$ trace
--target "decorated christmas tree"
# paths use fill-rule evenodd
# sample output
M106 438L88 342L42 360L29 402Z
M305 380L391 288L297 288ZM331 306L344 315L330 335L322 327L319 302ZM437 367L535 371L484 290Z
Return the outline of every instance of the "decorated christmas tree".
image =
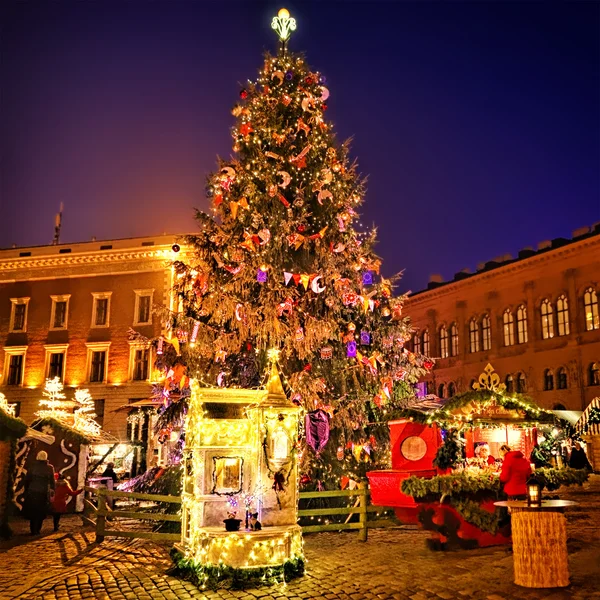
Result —
M63 391L63 384L58 376L52 379L47 379L42 393L44 398L39 401L40 410L36 412L36 416L42 419L50 418L62 421L70 421L73 416L71 410L74 404L72 401L68 401Z
M305 411L303 436L299 448L304 485L338 487L342 478L357 479L387 461L387 420L414 395L414 384L433 365L428 358L412 353L404 345L410 336L410 324L402 313L403 298L392 295L397 277L386 279L380 273L381 261L374 251L376 231L362 231L357 221L366 188L350 155L349 143L337 143L331 124L325 118L330 95L325 76L309 67L303 56L287 51L287 41L296 24L284 8L272 22L281 39L277 56L266 55L257 79L240 90L240 100L231 110L236 121L232 131L234 158L220 161L216 172L208 178L206 193L212 201L212 214L196 211L201 232L186 239L188 251L174 265L179 311L165 311L166 334L157 344L159 363L169 374L161 391L165 407L158 423L163 430L181 422L185 406L187 376L197 378L201 384L230 387L260 387L269 357L276 356L286 391Z
M77 408L75 408L73 416L73 427L82 433L96 436L101 432L101 427L95 420L96 417L94 401L88 389L75 389L75 401L77 404Z

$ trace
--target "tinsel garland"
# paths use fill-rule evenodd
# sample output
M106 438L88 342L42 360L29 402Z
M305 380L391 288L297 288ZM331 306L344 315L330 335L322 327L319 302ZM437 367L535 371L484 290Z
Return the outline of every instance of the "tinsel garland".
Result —
M171 557L175 566L170 570L170 574L192 582L201 589L215 590L220 588L241 590L260 585L273 585L286 582L303 575L305 570L305 560L301 557L287 560L282 565L271 567L262 567L238 569L223 565L199 565L188 559L179 551L174 548L171 551Z

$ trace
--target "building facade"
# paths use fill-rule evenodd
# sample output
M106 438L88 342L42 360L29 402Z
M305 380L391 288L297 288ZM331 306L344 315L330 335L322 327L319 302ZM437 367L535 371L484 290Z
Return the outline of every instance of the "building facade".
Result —
M174 256L175 236L163 236L0 250L0 389L11 403L16 404L19 415L28 423L32 422L47 378L59 377L63 381L67 398L71 398L75 387L88 388L95 401L98 419L106 431L123 441L127 439L127 410L118 410L126 404L150 397L152 381L158 377L153 368L154 357L149 342L131 338L131 328L149 340L161 334L161 324L152 311L154 305L170 305L172 284L169 264Z
M445 398L469 390L489 362L510 390L527 393L544 408L565 408L569 410L583 410L594 397L600 396L600 224L574 232L572 240L561 238L539 244L537 251L529 248L520 251L517 259L506 256L481 264L476 273L460 272L450 281L444 283L438 275L432 277L427 289L411 295L404 306L416 330L410 344L413 349L437 358L436 365L426 382L428 392Z

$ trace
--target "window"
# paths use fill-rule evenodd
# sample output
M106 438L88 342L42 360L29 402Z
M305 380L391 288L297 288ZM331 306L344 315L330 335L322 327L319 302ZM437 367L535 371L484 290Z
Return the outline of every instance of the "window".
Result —
M438 387L438 394L437 394L439 398L444 398L445 396L445 386L442 382Z
M527 343L528 339L527 324L527 310L524 305L520 305L517 310L517 343L522 344Z
M447 358L449 354L448 347L448 332L445 326L442 326L439 331L439 340L440 354L441 358Z
M454 356L458 356L459 350L459 345L458 328L455 322L451 324L450 331L450 355L454 357Z
M100 327L108 327L110 319L110 303L112 292L103 292L101 293L92 293L93 298L92 317L91 327L95 328Z
M451 381L448 385L448 397L451 398L456 394L456 387L454 383L452 382Z
M45 365L46 379L53 379L57 377L62 381L64 381L64 376L66 361L66 355L68 344L53 344L44 346L46 352Z
M541 304L541 314L542 336L543 339L549 339L554 337L553 309L551 302L547 299L544 299Z
M549 391L554 389L554 375L552 370L547 368L544 372L544 389L545 391Z
M144 381L148 379L149 369L149 349L134 349L133 380L140 381Z
M27 329L27 323L28 305L30 298L11 298L11 314L9 326L9 332L25 332Z
M479 329L478 324L475 318L472 318L469 324L469 342L470 352L473 353L479 352L480 348L479 341L480 341L479 334Z
M509 394L514 392L514 379L512 374L508 374L510 375L507 375L505 380L506 390Z
M4 348L5 356L3 377L4 385L19 386L23 384L23 376L24 374L27 346L5 346Z
M489 351L491 348L491 323L489 315L485 314L482 318L481 322L482 342L482 346L484 351Z
M514 319L513 315L510 310L511 309L506 309L503 315L503 323L504 345L507 346L511 346L515 344L514 329Z
M413 337L413 349L414 353L421 353L421 339L418 333L415 333Z
M86 344L88 352L87 355L87 378L90 383L103 383L107 381L107 370L110 342L91 342Z
M422 345L423 349L422 351L424 355L429 356L430 354L430 343L428 330L425 330L422 335Z
M153 290L135 290L136 297L135 304L134 325L138 325L151 324L152 320L152 311L151 313Z
M526 381L525 377L523 373L518 373L516 381L516 389L517 393L525 393L526 389Z
M559 336L569 335L570 331L569 315L568 310L568 300L566 295L561 295L557 300L556 304L557 326Z
M52 302L50 325L50 330L58 330L67 329L68 323L68 307L70 295L64 295L60 296L51 296Z
M560 367L557 372L557 389L563 390L568 388L568 380L567 371L565 367Z
M600 319L598 309L598 299L596 290L590 287L585 290L584 297L584 305L586 325L586 331L600 329Z
M597 362L595 362L590 365L589 370L589 385L600 385L600 364Z

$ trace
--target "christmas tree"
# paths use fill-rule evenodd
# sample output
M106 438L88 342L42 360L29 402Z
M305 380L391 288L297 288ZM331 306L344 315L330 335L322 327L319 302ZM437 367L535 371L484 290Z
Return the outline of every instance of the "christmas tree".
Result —
M101 427L95 420L95 406L93 398L87 389L78 389L75 390L75 401L77 405L73 415L73 427L83 433L96 436L101 432Z
M63 384L58 376L52 379L47 379L42 393L44 398L39 401L40 410L36 412L36 416L42 419L51 418L61 421L67 421L73 418L71 411L74 402L66 400L66 396L63 392Z
M349 143L338 143L325 116L329 94L324 75L310 68L302 56L289 52L285 44L296 24L284 8L272 22L282 41L277 56L267 55L257 80L240 90L240 100L231 111L236 120L232 133L235 158L219 161L218 170L208 178L206 193L212 200L212 214L196 211L201 232L185 239L191 250L174 263L179 311L166 313L168 336L158 342L159 364L170 372L161 392L165 406L158 427L180 424L185 405L186 377L196 377L203 386L259 387L269 357L276 356L284 385L294 401L305 409L305 441L299 454L305 485L337 487L341 478L359 479L368 470L386 464L387 420L414 395L414 384L432 365L430 360L403 347L410 336L410 324L402 313L403 298L392 296L397 277L386 279L380 273L381 259L374 253L375 231L362 231L357 223L365 185L349 155Z

